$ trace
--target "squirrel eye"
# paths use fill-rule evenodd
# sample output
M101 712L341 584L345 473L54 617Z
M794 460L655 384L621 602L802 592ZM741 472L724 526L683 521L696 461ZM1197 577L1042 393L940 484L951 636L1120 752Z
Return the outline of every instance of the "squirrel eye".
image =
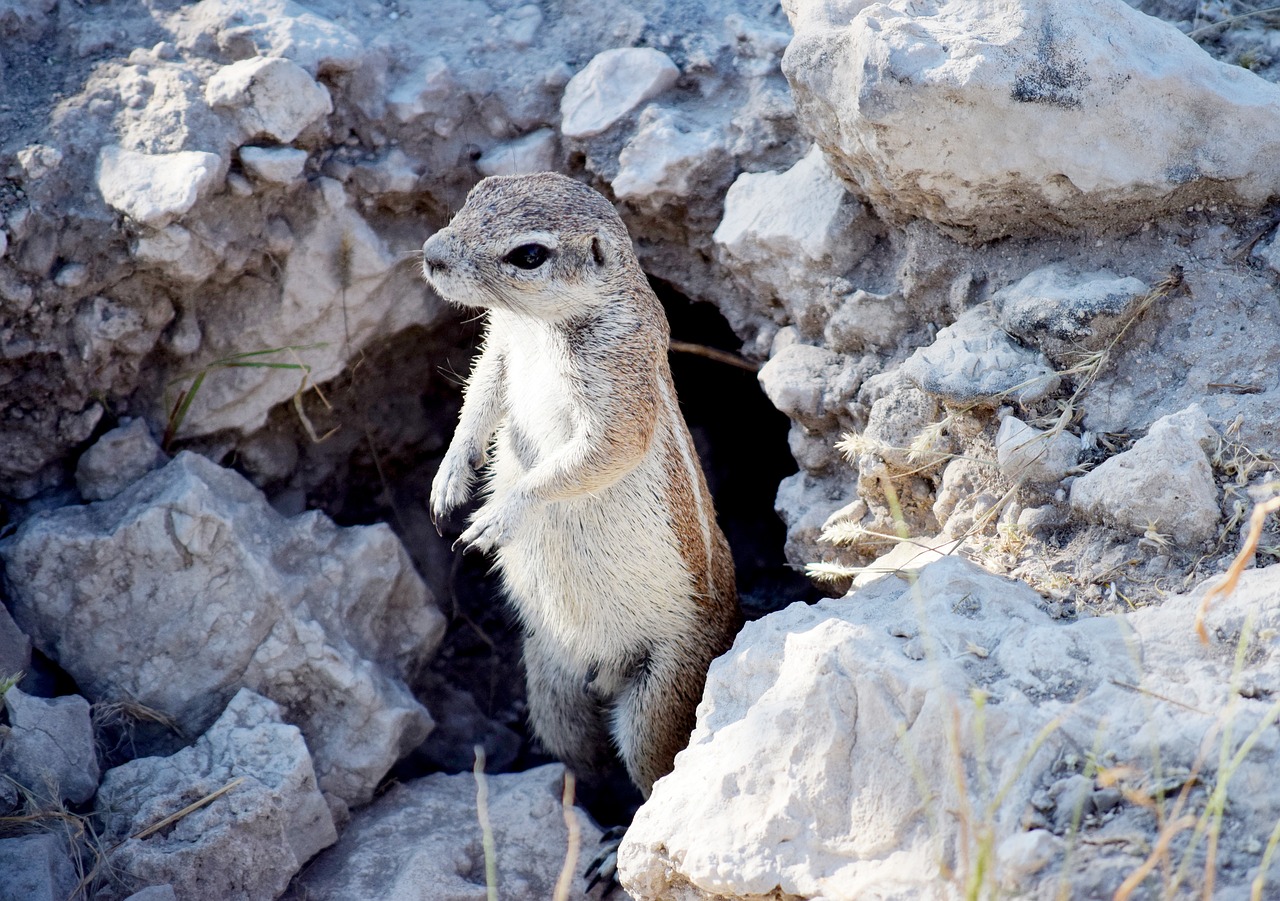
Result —
M519 245L504 256L503 260L521 269L530 270L538 268L549 258L551 251L545 246L535 243Z

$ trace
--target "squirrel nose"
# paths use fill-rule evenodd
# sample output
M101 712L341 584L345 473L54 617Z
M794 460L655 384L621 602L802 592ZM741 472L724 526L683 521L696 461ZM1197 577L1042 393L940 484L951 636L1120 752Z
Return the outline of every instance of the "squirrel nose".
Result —
M430 272L440 272L449 269L448 258L446 251L445 241L438 233L427 240L424 244L422 250L424 267Z

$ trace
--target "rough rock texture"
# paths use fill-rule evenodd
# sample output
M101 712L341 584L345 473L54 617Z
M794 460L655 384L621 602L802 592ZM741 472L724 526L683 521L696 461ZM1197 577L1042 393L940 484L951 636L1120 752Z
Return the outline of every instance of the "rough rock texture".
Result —
M655 97L673 85L679 77L679 69L664 52L650 48L616 48L599 53L567 83L561 103L561 131L567 138L580 139L596 136L606 131L640 104Z
M1190 625L1199 596L1181 595L1127 617L1088 618L1065 626L1048 617L1036 592L949 557L924 567L912 581L887 576L842 600L792 608L746 627L729 655L714 664L691 744L636 817L619 853L623 885L637 899L808 897L951 898L987 853L979 885L1036 898L1066 882L1072 897L1109 897L1150 849L1142 835L1154 827L1153 793L1168 814L1175 789L1197 774L1182 811L1201 817L1214 786L1228 804L1217 847L1219 898L1245 898L1280 808L1276 794L1257 790L1271 779L1276 743L1275 702L1280 604L1274 572L1249 573L1237 594L1211 608L1209 647L1200 646ZM1174 858L1188 861L1187 891L1205 883L1204 843L1192 844L1188 830L1173 841ZM1231 668L1240 643L1250 661L1247 691ZM1169 783L1157 788L1156 758ZM1238 767L1222 763L1238 752Z
M1253 506L1280 482L1280 319L1275 206L1277 37L1274 13L1235 18L1239 4L1144 0L1131 5L1164 18L1194 41L1117 3L794 0L608 0L563 3L487 0L354 5L333 0L204 0L191 4L20 0L0 11L0 491L0 536L49 586L37 599L12 563L4 600L95 702L134 692L184 720L190 742L242 684L272 695L306 734L338 821L426 723L406 684L453 722L399 767L461 766L474 739L499 763L526 760L515 672L488 665L518 656L466 613L467 574L425 516L424 497L453 420L476 328L427 292L416 273L416 251L486 173L565 170L613 198L658 289L716 303L791 426L788 445L799 471L776 487L788 558L835 592L954 553L1031 584L1055 619L1157 604L1223 569ZM1109 896L1116 867L1088 865L1121 847L1137 857L1157 839L1153 822L1119 818L1129 831L1075 842L1070 822L1123 814L1132 797L1078 763L1094 754L1091 733L1021 805L1028 819L995 846L1007 892L1069 865L1082 895ZM1199 403L1218 437L1203 455L1216 507L1190 511L1196 543L1180 543L1163 519L1149 524L1073 508L1068 491L1127 455L1158 420ZM159 460L149 442L102 459L131 418L170 451L192 450L243 473L283 515L319 508L341 523L391 522L435 596L459 598L455 651L424 681L414 679L439 624L397 603L342 603L405 572L398 547L314 517L279 519L234 475L180 480L164 511L133 500L194 463L142 477ZM1229 829L1227 898L1257 856ZM1159 667L1146 697L1182 699L1185 668ZM755 460L757 421L744 416L732 453ZM1280 535L1271 518L1251 564L1274 564ZM1004 370L1026 365L1045 391L1024 393ZM1007 624L997 620L968 635L980 650ZM903 857L919 852L934 833L906 832ZM601 74L623 60L642 61L638 77ZM145 735L144 751L173 750L180 739ZM1169 652L1199 662L1173 630ZM41 686L64 678L37 658ZM840 816L876 819L880 810L853 806ZM909 708L890 683L882 706ZM1272 804L1264 785L1245 804Z
M482 901L486 898L485 867L474 777L469 772L456 775L434 775L396 786L353 818L339 842L307 868L288 897L313 901L341 901L359 896L387 901ZM551 898L569 845L561 799L564 767L550 764L522 773L488 776L488 814L495 833L498 896L515 901L540 901ZM588 893L581 872L595 854L601 832L579 808L572 809L581 835L570 898L600 898L603 886Z
M1058 383L1057 373L1041 353L1021 346L999 327L989 309L980 307L968 311L950 325L939 332L933 344L918 350L902 366L902 373L919 388L942 400L956 404L997 403L1007 398L1025 405L1036 401L1053 392Z
M0 728L0 774L18 784L40 809L58 809L62 802L81 804L91 799L97 789L100 775L89 705L82 697L71 695L50 699L33 697L14 687L4 693L4 707L8 717L8 729Z
M1218 491L1208 458L1220 440L1199 404L1178 413L1161 419L1130 449L1107 460L1096 469L1075 481L1070 492L1071 507L1083 516L1096 519L1106 524L1141 536L1147 530L1170 535L1179 546L1197 546L1211 539L1216 533L1220 514Z
M121 843L112 856L112 863L130 882L151 885L168 883L179 898L217 898L229 901L273 901L303 864L337 838L329 807L318 789L306 743L298 729L281 721L282 711L275 703L242 688L211 728L190 747L168 757L141 758L107 771L95 804L104 821L107 844ZM133 837L193 802L238 781L234 787L164 830ZM113 886L97 897L108 899L125 897Z
M831 284L831 274L847 271L869 248L871 237L852 227L864 209L833 173L820 149L815 145L806 156L784 173L742 173L726 193L724 216L712 236L722 260L745 291L755 294L754 307L766 310L780 305L793 321L799 322L814 291L838 292L842 286ZM763 330L756 343L772 338L772 333Z
M1 548L16 618L40 649L63 665L91 700L130 698L171 716L188 736L203 732L242 685L273 698L308 738L323 789L349 803L364 803L392 763L425 738L432 720L404 685L432 654L444 624L396 537L385 526L339 529L318 512L285 520L243 478L192 453L183 453L112 500L82 507L68 507L33 517Z
M76 483L82 497L87 501L105 500L114 497L148 472L164 464L168 459L152 436L145 420L138 418L122 424L102 436L81 456L76 469Z
M65 901L73 892L79 880L67 851L66 842L52 832L0 839L0 872L6 876L0 882L0 901Z
M1024 478L1034 483L1055 484L1061 481L1076 463L1079 455L1079 440L1066 432L1054 434L1034 428L1011 414L1002 418L995 440L997 463L1005 477L1013 480Z
M782 11L761 0L716 0L691 6L666 0L578 5L571 13L532 2L516 5L447 0L424 7L353 7L333 0L213 0L151 8L110 0L106 6L61 5L56 18L24 3L22 21L41 38L5 54L7 108L0 111L0 164L8 179L0 196L0 298L5 314L0 344L0 491L28 498L66 478L65 459L90 437L104 414L147 417L157 435L176 424L180 438L206 440L223 452L262 428L274 407L294 399L307 366L316 385L349 375L379 347L416 325L423 359L403 380L417 390L444 382L438 361L457 343L456 316L427 290L407 260L485 172L568 169L608 191L623 150L634 142L618 196L635 202L623 210L637 234L652 235L639 249L657 275L704 299L736 295L710 252L725 190L739 170L790 166L803 150L778 60L789 36ZM581 137L564 137L561 105L595 117ZM205 376L181 422L171 422L176 397ZM647 149L678 135L663 163L649 168ZM324 415L323 403L308 390L303 411L314 420ZM646 62L618 79L614 60ZM232 365L240 356L290 368ZM690 270L688 247L707 251Z
M31 661L31 641L18 627L5 607L0 604L0 680L10 677L27 670Z
M1031 272L1016 284L996 292L992 298L995 316L1000 326L1015 337L1036 343L1055 359L1069 361L1072 354L1078 356L1101 347L1114 335L1117 325L1149 291L1149 286L1134 277L1120 277L1106 271L1076 274L1051 266Z
M1261 205L1280 187L1280 171L1269 149L1280 139L1280 88L1243 69L1215 61L1169 24L1142 14L1119 0L1090 0L1065 6L1045 0L1013 0L977 5L959 0L896 0L886 3L791 0L785 4L797 33L783 61L803 124L831 156L833 166L891 222L923 217L974 240L1060 228L1131 224L1205 200Z

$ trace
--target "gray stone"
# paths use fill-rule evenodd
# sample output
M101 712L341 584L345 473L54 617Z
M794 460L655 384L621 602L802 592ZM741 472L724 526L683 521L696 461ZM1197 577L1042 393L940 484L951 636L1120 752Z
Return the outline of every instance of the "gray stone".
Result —
M319 857L299 878L291 897L311 901L348 901L359 897L388 901L484 901L487 895L475 780L469 772L455 775L438 774L398 785L354 817L337 844ZM488 776L488 812L497 852L498 896L511 901L543 901L551 897L566 854L568 835L561 800L564 767L555 763L521 773ZM572 809L581 833L570 898L599 897L600 887L588 894L581 873L596 851L600 831L580 809Z
M143 153L113 145L103 147L99 157L98 187L107 204L141 223L154 228L161 228L189 211L201 197L209 193L222 174L223 166L218 154L201 151L184 151L156 154Z
M261 147L245 146L240 148L239 155L246 172L261 180L278 184L291 184L299 178L304 170L308 155L305 150L288 147Z
M169 884L150 886L133 893L124 901L178 901L173 887Z
M318 789L306 743L296 727L283 724L278 705L245 689L240 691L212 727L191 746L169 757L140 758L106 772L96 803L108 847L120 843L111 856L112 865L136 883L169 884L179 898L218 898L228 901L274 901L303 864L337 837L328 805ZM236 781L236 786L162 830L135 837L172 814ZM113 886L97 897L107 901L122 896Z
M4 605L0 603L0 681L28 670L31 662L31 641L18 627Z
M1189 554L1216 535L1221 515L1216 482L1207 456L1219 439L1199 404L1156 421L1147 434L1127 451L1113 456L1072 484L1069 501L1075 514L1140 537L1149 530L1166 535Z
M1053 484L1061 481L1075 465L1080 451L1080 443L1077 437L1065 431L1055 434L1032 427L1015 416L1006 414L1002 419L995 439L997 462L1001 472L1011 480L1024 480L1034 484Z
M772 357L760 370L759 379L762 388L774 406L793 420L812 428L819 428L830 423L840 411L839 403L841 399L836 389L846 361L841 356L821 347L796 343L788 346Z
M477 169L485 176L502 175L531 174L555 169L558 148L557 133L549 128L542 128L516 139L495 146L484 153L476 163Z
M680 72L670 58L659 50L646 47L624 47L604 51L596 55L566 86L561 104L561 132L568 138L582 139L603 133L642 103L662 93L675 84Z
M209 79L205 93L206 100L213 107L225 106L233 109L247 137L256 138L263 136L283 144L289 144L307 127L333 110L332 102L327 90L315 82L303 68L289 59L261 56L238 61L223 67Z
M68 901L79 880L64 840L53 833L39 833L0 840L0 872L4 878L0 879L0 901Z
M430 657L443 632L443 619L397 538L385 525L340 529L318 511L283 519L243 477L186 451L111 500L83 507L68 507L32 516L0 549L11 587L14 617L41 650L59 662L92 701L127 697L171 716L189 736L204 731L239 687L249 687L278 701L308 738L323 789L351 804L366 802L391 764L425 739L432 720L405 684Z
M140 417L129 420L121 420L121 425L105 434L82 455L76 469L76 483L82 497L89 502L110 499L149 472L163 465L168 459L152 436L146 421Z
M78 805L89 800L97 790L100 773L88 701L76 695L47 699L30 696L13 686L4 696L4 703L9 719L9 732L0 744L0 771L13 780L43 809L58 808L63 800Z
M1101 348L1149 290L1147 285L1133 277L1119 277L1106 270L1078 274L1056 265L1038 269L1014 284L995 293L992 298L996 320L1006 331L1057 360Z
M612 183L615 198L655 210L682 203L704 183L709 173L722 169L727 150L723 136L712 129L699 126L673 111L655 106L649 107L640 115L636 132L619 154L619 171Z
M1033 403L1051 393L1058 386L1058 376L1049 362L1039 351L1024 347L1013 340L996 322L989 307L983 306L966 311L951 325L939 331L933 343L916 351L901 367L902 373L923 390L941 399L955 404L996 403L1006 399L1023 404Z

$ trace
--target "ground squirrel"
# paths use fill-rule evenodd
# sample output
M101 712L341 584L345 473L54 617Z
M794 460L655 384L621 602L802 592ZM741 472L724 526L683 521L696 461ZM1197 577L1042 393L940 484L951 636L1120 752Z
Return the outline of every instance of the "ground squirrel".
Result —
M442 297L458 305L486 310L485 342L468 381L458 427L431 487L432 515L438 520L468 500L477 476L484 471L486 500L460 538L461 544L493 553L522 626L530 719L542 745L581 774L607 766L611 742L644 797L687 743L710 662L728 649L742 621L729 548L719 527L690 435L678 407L667 358L669 329L664 312L638 264L625 226L606 198L568 177L545 174L485 178L472 190L458 215L423 245L423 274Z

